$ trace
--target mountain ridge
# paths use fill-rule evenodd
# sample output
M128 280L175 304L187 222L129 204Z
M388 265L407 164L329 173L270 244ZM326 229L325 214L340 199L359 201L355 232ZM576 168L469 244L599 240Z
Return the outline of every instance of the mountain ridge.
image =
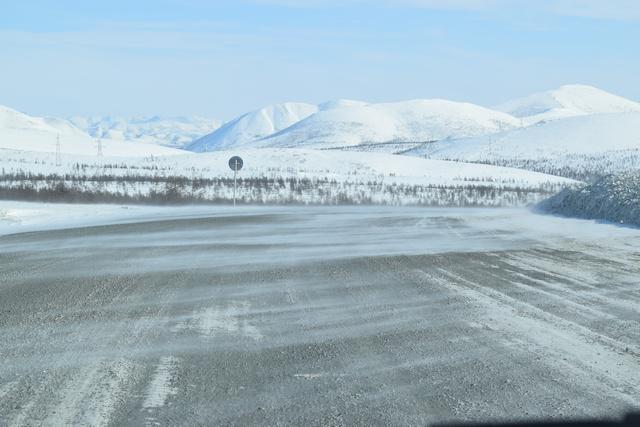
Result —
M248 119L278 106L269 106L251 113L238 117L211 134L186 147L189 150L201 152L249 146L259 148L294 147L317 148L337 148L367 143L379 143L397 141L422 141L485 134L521 126L520 120L509 115L469 103L462 103L440 99L426 100L419 99L392 103L379 103L375 104L358 101L348 101L342 100L325 102L319 105L305 104L307 114L297 120L291 120L273 132L263 128L255 130L247 129ZM233 139L238 135L242 136L238 139Z
M536 93L520 98L516 98L494 107L497 111L501 111L522 119L527 124L535 124L543 121L556 120L570 117L597 114L640 112L640 103L622 97L588 85L572 84L562 86L556 89Z

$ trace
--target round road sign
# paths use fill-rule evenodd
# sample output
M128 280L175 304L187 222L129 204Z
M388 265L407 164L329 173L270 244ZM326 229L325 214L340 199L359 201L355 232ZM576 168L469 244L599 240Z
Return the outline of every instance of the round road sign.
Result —
M233 156L233 157L229 159L229 166L232 170L237 171L241 170L243 166L243 159L238 156Z

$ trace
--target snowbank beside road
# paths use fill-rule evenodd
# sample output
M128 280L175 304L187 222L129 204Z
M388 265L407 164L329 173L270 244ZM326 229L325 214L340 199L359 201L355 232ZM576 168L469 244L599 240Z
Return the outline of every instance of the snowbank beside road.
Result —
M542 202L539 206L542 210L550 213L573 217L592 219L598 219L618 223L640 226L640 171L607 176L590 185L577 189L566 189L554 196Z
M49 229L55 229L129 222L170 219L179 216L190 215L195 217L223 212L230 209L226 207L200 206L166 207L152 206L106 204L79 204L28 202L21 202L0 200L0 236L9 234ZM248 212L246 208L240 214Z

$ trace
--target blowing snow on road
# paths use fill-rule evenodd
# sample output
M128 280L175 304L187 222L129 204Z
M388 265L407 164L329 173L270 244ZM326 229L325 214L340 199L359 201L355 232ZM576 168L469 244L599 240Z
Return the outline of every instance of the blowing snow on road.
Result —
M338 207L250 208L232 212L229 208L180 208L170 217L143 217L70 229L32 231L0 236L0 425L322 425L421 424L444 421L555 418L590 415L607 417L640 407L640 231L579 220L540 216L518 209L417 209Z

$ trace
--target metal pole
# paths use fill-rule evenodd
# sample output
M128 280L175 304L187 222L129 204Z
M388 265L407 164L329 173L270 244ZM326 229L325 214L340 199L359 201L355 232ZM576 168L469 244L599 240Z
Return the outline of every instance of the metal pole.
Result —
M238 162L239 161L235 160L234 165L234 186L233 205L235 208L236 204L236 194L237 180L236 182L237 170Z
M61 146L59 134L58 133L56 140L56 158L55 156L56 162L56 166L60 166L61 164Z

